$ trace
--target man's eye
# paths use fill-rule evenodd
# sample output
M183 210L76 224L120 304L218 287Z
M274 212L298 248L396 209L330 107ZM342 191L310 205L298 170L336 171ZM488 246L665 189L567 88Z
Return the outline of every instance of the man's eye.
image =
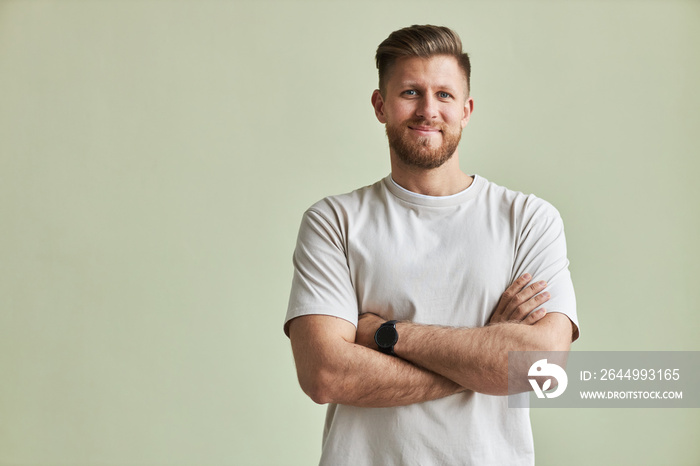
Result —
M407 90L403 92L405 93L403 94L410 95L415 95L417 94L415 90Z
M438 95L441 98L445 98L445 99L450 97L450 94L446 92L439 92Z

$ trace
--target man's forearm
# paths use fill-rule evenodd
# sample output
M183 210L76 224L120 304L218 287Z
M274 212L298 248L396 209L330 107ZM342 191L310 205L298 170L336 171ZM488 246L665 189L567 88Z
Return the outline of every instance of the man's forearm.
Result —
M326 375L327 379L322 398L314 401L325 403L330 402L362 407L385 407L402 406L431 400L454 394L465 390L463 387L445 377L402 359L386 355L349 342L347 347L343 350L345 357L344 366L340 366L334 371L328 371Z
M397 327L399 339L394 349L398 356L419 366L441 375L468 389L491 395L504 395L508 393L508 351L568 351L570 342L571 326L568 318L562 314L552 313L533 325L523 325L518 323L506 322L479 328L455 328L421 325L408 322L398 322Z
M396 357L386 355L354 343L354 327L346 321L327 316L304 316L294 320L290 326L290 333L300 386L317 404L336 403L362 407L387 407L400 406L437 399L463 391L463 387L440 375Z

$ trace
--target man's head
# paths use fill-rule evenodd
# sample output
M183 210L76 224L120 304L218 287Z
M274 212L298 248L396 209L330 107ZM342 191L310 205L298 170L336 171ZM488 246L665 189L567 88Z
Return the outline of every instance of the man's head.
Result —
M375 58L379 77L379 89L383 96L386 90L386 82L397 59L404 57L415 57L428 58L438 55L451 56L455 58L465 77L467 88L467 97L469 95L471 66L468 54L463 52L461 39L456 33L447 27L428 25L415 25L392 32L378 47Z
M378 120L385 125L393 164L422 169L439 168L454 157L463 131L473 110L473 100L469 96L469 60L467 54L462 53L460 38L448 28L432 26L412 26L392 33L377 49L377 62L380 78L380 89L373 91L372 102Z

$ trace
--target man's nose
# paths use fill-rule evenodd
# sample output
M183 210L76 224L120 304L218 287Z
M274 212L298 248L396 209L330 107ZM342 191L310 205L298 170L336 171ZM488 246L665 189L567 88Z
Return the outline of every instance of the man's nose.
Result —
M434 97L429 95L425 95L419 100L418 105L416 109L416 116L421 118L428 119L433 119L437 117L437 103Z

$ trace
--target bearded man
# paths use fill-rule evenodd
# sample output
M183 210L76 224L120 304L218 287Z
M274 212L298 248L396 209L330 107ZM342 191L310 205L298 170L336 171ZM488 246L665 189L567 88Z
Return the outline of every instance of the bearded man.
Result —
M304 214L294 255L294 278L284 329L290 338L300 386L315 402L328 405L320 465L534 465L534 449L528 410L508 408L508 351L567 351L579 334L575 298L569 271L562 220L557 210L544 200L507 189L459 169L458 144L475 106L470 93L470 62L456 33L442 26L413 26L393 32L377 49L376 59L380 82L371 99L377 120L386 126L392 173L379 182L344 195L328 197L310 207Z

